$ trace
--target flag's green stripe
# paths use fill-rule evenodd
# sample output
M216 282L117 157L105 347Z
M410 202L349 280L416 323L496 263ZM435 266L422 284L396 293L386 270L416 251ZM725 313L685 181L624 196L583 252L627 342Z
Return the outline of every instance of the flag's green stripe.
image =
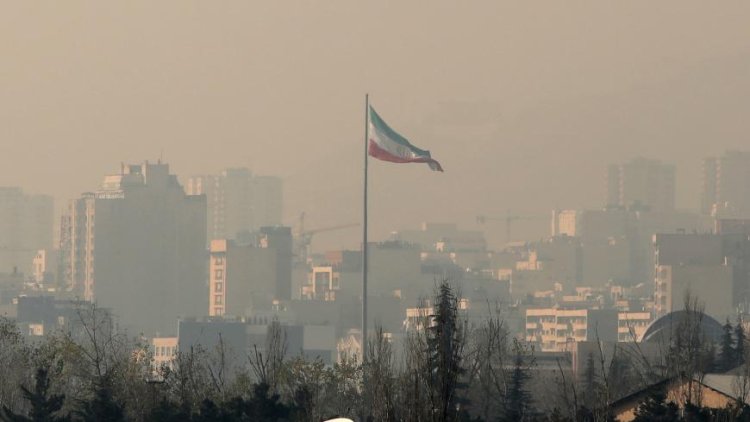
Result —
M395 142L404 146L412 150L417 155L430 157L430 153L428 151L422 150L409 143L408 140L403 137L387 125L383 120L376 112L374 108L370 107L370 120L375 128L375 129Z

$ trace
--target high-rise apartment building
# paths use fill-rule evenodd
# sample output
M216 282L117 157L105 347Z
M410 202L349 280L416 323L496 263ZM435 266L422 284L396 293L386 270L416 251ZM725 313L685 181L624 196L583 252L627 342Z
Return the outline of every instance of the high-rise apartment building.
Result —
M726 151L723 156L706 158L703 163L703 187L701 206L703 214L714 215L723 218L750 218L750 151Z
M206 198L202 195L186 195L175 175L170 174L168 164L146 162L138 165L122 165L119 174L106 176L100 189L93 193L86 193L71 202L68 214L63 220L61 238L61 250L64 282L69 289L102 306L112 309L125 325L151 334L155 332L166 334L174 331L176 319L180 316L201 314L205 313L206 271Z
M231 315L236 316L247 316L259 310L269 310L274 300L290 300L292 295L292 236L290 227L274 226L263 227L257 232L243 239L244 243L227 239L215 239L210 242L209 265L209 316Z
M38 250L43 249L51 249L53 241L53 223L54 219L53 198L46 195L26 195L21 188L13 187L0 187L0 272L6 273L21 272L30 274L32 270L32 261Z
M285 300L290 300L292 295L292 279L293 239L290 227L282 226L267 226L260 228L259 236L257 242L258 247L263 248L267 248L275 251L276 257L276 279L275 283L276 287L276 299Z
M615 207L648 210L659 212L669 212L675 210L675 169L673 165L665 164L660 161L640 157L623 164L609 165L607 175L607 207Z
M282 182L280 178L271 176L255 176L246 168L230 168L217 175L194 176L189 178L186 188L187 193L193 195L204 194L207 198L208 208L207 221L207 239L235 239L238 233L255 231L264 226L273 226L281 224L282 211Z
M228 315L240 317L253 315L256 311L270 309L276 294L277 266L277 252L273 249L256 247L252 245L239 245L231 240L211 240L210 249L209 276L209 316L219 316Z
M687 292L704 306L707 314L721 321L736 314L735 305L745 306L749 298L750 264L750 242L745 234L713 234L674 233L653 235L655 269L654 308L655 316L659 317L673 311L684 309L684 302Z

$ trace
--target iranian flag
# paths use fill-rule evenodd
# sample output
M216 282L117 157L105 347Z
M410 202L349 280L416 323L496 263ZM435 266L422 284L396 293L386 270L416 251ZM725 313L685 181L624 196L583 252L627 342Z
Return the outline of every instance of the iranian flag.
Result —
M440 163L432 158L429 151L420 149L413 145L406 139L400 135L387 125L371 106L369 108L369 140L368 151L369 155L380 160L398 163L427 163L433 171L443 171Z

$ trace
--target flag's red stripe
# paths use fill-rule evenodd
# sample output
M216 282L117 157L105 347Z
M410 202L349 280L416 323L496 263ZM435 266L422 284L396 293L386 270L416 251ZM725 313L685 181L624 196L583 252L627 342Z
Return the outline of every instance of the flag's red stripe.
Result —
M411 159L398 156L393 154L382 148L371 138L369 141L369 150L368 148L369 155L378 159L385 161L397 163L431 163L435 165L438 171L443 171L443 170L439 163L434 159L423 157L411 158Z

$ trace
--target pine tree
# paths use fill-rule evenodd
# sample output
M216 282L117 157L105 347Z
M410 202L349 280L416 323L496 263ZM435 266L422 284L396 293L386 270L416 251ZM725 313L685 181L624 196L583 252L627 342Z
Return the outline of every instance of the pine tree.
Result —
M734 353L735 359L735 366L741 365L745 363L745 352L746 338L741 318L739 316L735 328L735 349Z
M718 365L721 370L726 371L732 369L737 361L736 354L736 348L734 338L734 328L727 317L726 322L723 326L723 332Z
M457 415L456 405L460 403L457 393L460 387L459 378L464 371L461 365L465 342L463 326L459 323L458 306L458 301L449 283L443 282L439 287L437 296L435 300L436 309L432 319L434 324L429 328L427 339L428 352L429 390L433 411L437 415L437 420L442 421L455 420Z
M22 394L29 403L31 408L27 417L13 413L9 408L3 405L3 410L0 414L0 419L10 422L24 422L28 421L41 422L60 422L70 420L66 417L58 417L54 415L62 408L65 399L65 395L49 395L50 383L47 368L38 368L35 374L35 381L34 392L21 385Z
M530 419L530 405L531 397L527 389L527 383L529 376L526 364L524 360L524 354L522 346L514 338L514 347L515 351L514 366L510 377L508 391L505 401L505 410L503 416L502 421L521 421Z

